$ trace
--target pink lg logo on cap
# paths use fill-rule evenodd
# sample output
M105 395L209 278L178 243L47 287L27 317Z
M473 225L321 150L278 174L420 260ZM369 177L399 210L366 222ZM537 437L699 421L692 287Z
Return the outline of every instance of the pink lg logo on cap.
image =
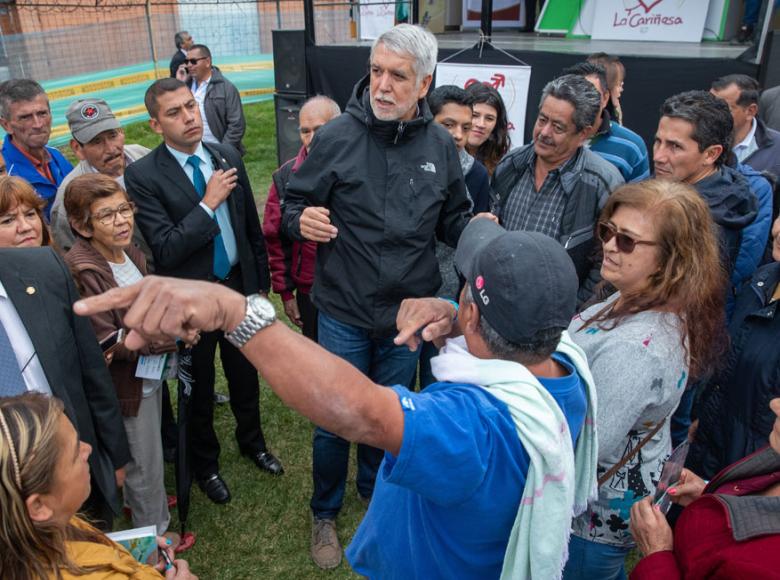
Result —
M478 290L481 290L484 286L484 279L482 276L478 276L475 280L475 285Z

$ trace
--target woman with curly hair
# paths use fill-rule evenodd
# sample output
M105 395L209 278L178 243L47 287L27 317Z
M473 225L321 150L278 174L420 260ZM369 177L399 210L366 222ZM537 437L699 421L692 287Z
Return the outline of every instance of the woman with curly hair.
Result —
M564 572L564 580L599 578L604 580L625 578L624 559L635 543L629 531L629 513L633 503L653 493L663 462L671 451L669 417L676 409L690 376L697 377L712 363L723 344L725 275L721 267L717 235L707 205L690 185L668 181L651 180L623 186L610 195L597 227L603 250L602 278L614 291L606 300L588 308L573 319L568 332L587 355L596 387L598 406L596 421L599 446L599 493L584 514L574 519L569 561Z
M466 148L467 152L480 162L484 164L491 176L500 160L509 150L511 143L508 133L508 126L507 113L503 100L497 90L481 83L475 83L466 88L467 94L471 97L473 104L473 114L472 127Z

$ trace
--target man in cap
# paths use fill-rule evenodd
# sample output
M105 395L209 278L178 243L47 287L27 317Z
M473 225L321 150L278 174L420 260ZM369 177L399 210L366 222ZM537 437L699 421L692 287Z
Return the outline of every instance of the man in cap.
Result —
M258 294L247 298L220 286L155 278L81 302L75 309L83 316L109 308L129 308L126 321L133 330L126 343L134 349L153 336L168 334L191 339L197 330L220 329L262 373L285 404L337 435L385 450L369 509L346 554L354 571L367 577L428 578L496 578L503 573L519 578L549 578L561 575L573 506L583 507L595 489L596 442L592 419L595 414L592 379L583 352L563 333L576 309L578 279L572 262L559 242L536 232L508 232L488 219L476 219L463 230L454 261L466 280L457 310L452 303L435 298L407 299L399 309L397 344L414 343L419 328L431 322L436 328L423 329L423 336L449 332L456 317L461 337L449 340L433 363L438 382L417 394L398 384L390 388L377 384L341 358L325 351L275 320L273 305Z
M47 95L41 85L31 79L11 79L0 84L0 124L6 133L1 152L7 166L8 174L21 177L31 184L40 197L46 201L44 212L47 221L49 216L57 188L64 178L72 169L70 162L55 148L47 146L51 133L51 110Z
M135 144L126 145L123 129L104 99L87 98L74 101L67 110L66 117L71 133L70 147L80 161L74 169L67 175L58 188L51 212L51 232L55 241L63 252L69 251L74 242L74 234L70 227L64 204L64 192L71 180L82 175L99 173L113 177L125 190L124 175L126 166L150 152L148 148ZM151 264L151 253L138 228L134 228L133 241L146 254L147 262Z

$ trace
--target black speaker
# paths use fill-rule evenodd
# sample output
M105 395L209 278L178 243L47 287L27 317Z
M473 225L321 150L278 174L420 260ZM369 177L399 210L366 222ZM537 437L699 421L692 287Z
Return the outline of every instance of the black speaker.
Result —
M293 93L308 94L308 89L306 63L305 30L294 30L272 30L272 36L275 88L277 93Z
M299 133L299 116L300 110L306 99L306 95L286 95L274 94L276 117L277 141L277 156L279 165L296 156L302 144Z

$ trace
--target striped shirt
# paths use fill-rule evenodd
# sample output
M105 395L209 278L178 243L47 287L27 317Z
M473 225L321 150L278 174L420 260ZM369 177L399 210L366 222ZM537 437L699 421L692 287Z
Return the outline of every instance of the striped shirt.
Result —
M609 120L605 112L605 118L598 134L591 139L589 146L591 150L616 167L622 175L626 183L640 181L650 177L648 152L645 143L639 135L629 129Z
M501 220L503 226L508 230L517 230L538 232L553 238L557 240L560 234L562 216L566 200L566 193L563 188L560 177L568 171L576 162L582 149L578 149L577 153L558 168L549 172L538 192L534 183L536 154L532 154L528 160L529 168L523 174L506 200L502 213Z

